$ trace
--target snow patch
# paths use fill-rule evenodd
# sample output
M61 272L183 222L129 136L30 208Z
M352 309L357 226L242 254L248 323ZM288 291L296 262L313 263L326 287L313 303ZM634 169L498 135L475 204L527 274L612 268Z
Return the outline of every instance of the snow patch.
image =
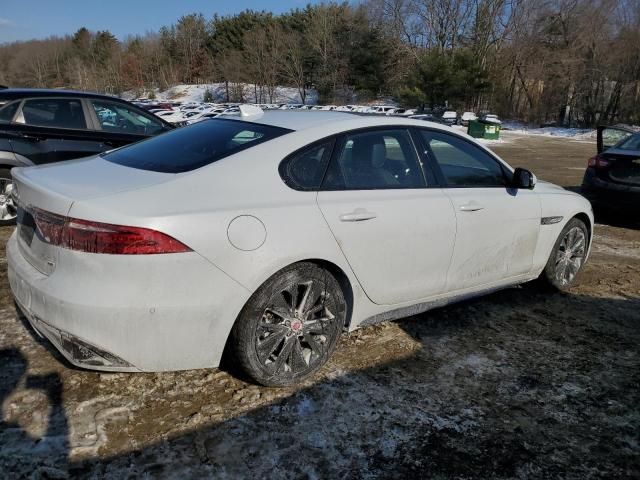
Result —
M561 127L539 127L541 128L530 127L523 123L515 121L503 121L502 124L503 131L507 131L511 133L515 133L523 135L538 135L552 137L556 137L571 138L577 140L594 140L597 134L595 129L585 129Z

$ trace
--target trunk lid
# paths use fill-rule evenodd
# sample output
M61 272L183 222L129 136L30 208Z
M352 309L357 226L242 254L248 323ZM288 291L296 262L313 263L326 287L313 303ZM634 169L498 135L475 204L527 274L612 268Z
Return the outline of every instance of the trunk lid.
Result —
M610 181L620 184L632 186L640 186L640 151L624 151L616 149L609 149L600 155L609 161L609 166L605 173Z
M47 243L36 225L36 212L40 210L54 214L52 217L65 217L75 201L133 190L157 184L175 178L174 174L161 173L135 169L109 162L98 156L85 159L35 167L17 168L12 169L13 183L13 197L18 208L17 227L19 248L23 256L34 268L47 275L53 272L57 263L59 247Z

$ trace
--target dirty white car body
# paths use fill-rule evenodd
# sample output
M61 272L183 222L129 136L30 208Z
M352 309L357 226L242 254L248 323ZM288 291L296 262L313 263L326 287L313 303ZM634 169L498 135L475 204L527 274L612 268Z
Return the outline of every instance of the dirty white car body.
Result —
M17 302L37 331L48 338L73 364L94 369L125 371L164 371L218 366L232 326L252 294L271 276L296 262L309 261L328 267L340 280L350 307L343 329L352 330L364 324L409 315L451 302L538 278L564 225L577 215L591 228L593 218L589 204L583 197L542 181L530 189L494 188L446 188L427 175L427 187L394 189L307 190L291 188L281 175L282 159L317 141L352 132L380 129L406 132L423 168L428 160L423 155L424 146L415 135L420 131L446 135L491 157L508 173L513 169L476 141L439 124L404 118L360 116L333 112L249 112L249 116L203 122L160 137L218 122L244 121L292 130L201 167L180 173L167 173L123 166L99 156L48 166L13 169L17 200L24 209L41 209L63 219L82 219L102 224L133 226L160 232L188 248L178 253L142 254L100 254L49 245L35 225L35 235L21 222L7 245L9 282Z

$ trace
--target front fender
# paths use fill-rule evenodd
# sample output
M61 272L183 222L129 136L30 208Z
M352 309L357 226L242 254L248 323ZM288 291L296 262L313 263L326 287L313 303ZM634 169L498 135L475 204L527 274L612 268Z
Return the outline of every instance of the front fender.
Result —
M590 237L588 250L585 261L588 259L591 249L593 239L594 223L594 218L592 208L588 200L580 195L564 191L563 193L545 193L540 195L541 203L541 218L540 233L534 257L533 268L539 273L545 267L552 249L558 237L563 229L571 219L577 216L586 216L589 220ZM558 223L542 224L542 218L562 217Z

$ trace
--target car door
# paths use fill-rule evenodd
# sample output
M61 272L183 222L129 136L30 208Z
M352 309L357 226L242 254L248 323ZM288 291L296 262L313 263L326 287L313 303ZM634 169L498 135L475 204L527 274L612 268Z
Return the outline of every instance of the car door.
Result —
M89 113L93 125L95 137L102 142L104 151L130 144L163 132L171 128L154 115L145 112L130 105L99 98L87 99Z
M599 154L621 142L624 139L638 132L629 128L621 126L597 126L597 153Z
M425 298L441 293L444 289L455 236L455 216L450 200L432 180L427 184L409 130L402 128L368 129L345 134L338 139L326 174L317 198L318 205L339 246L368 297L377 304L396 304Z
M6 127L11 136L11 142L14 152L27 158L36 164L50 163L88 156L100 152L102 148L99 141L93 138L88 128L86 114L82 100L77 98L60 97L58 98L34 98L26 99L22 102L12 123Z
M442 132L421 129L420 133L428 159L435 167L455 210L457 230L453 256L447 279L447 292L487 285L530 272L540 227L541 209L538 195L532 190L510 188L510 173L504 165L483 149L461 137Z

